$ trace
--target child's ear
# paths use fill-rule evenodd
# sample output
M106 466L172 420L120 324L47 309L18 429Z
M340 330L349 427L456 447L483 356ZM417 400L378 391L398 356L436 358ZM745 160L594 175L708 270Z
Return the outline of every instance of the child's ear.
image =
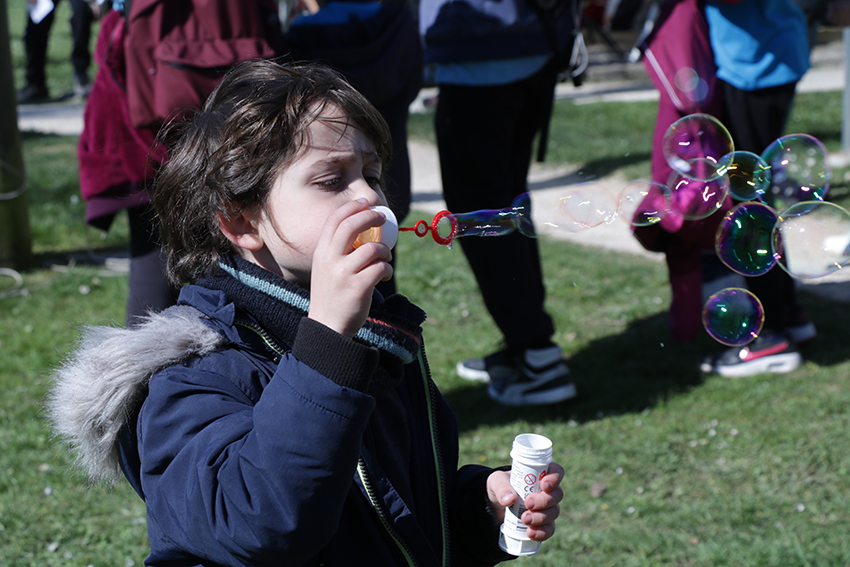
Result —
M264 244L257 228L258 225L257 218L260 212L244 210L228 217L221 213L218 213L218 219L220 228L225 237L238 247L244 249L252 251L257 251L263 248Z

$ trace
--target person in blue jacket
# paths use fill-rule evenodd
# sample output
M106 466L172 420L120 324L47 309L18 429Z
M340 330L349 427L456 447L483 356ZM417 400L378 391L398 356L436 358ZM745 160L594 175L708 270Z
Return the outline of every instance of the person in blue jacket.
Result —
M722 92L724 124L730 132L736 150L762 154L769 145L784 134L794 101L796 85L809 69L810 63L806 15L792 0L708 0L704 9L717 71L718 85ZM728 376L745 376L763 372L780 373L794 371L803 361L798 345L816 338L817 330L797 297L794 279L776 266L765 274L747 279L747 288L759 298L764 307L765 318L761 334L744 348L732 347L708 356L701 364L701 371ZM775 183L770 191L779 188Z
M474 465L459 468L456 418L430 378L421 332L424 313L400 294L384 298L374 288L392 274L390 248L378 242L353 246L359 233L384 223L384 214L369 208L384 203L383 178L392 145L386 124L372 105L337 74L320 65L283 65L269 61L250 61L229 72L193 121L172 128L171 158L157 178L154 200L161 222L170 278L184 286L178 304L131 328L91 327L58 373L49 398L50 414L58 433L67 438L94 480L125 476L146 504L151 566L296 565L491 565L510 557L497 546L503 511L517 499L507 472ZM528 538L541 541L552 537L561 499L563 468L554 462L542 480L542 491L524 499Z

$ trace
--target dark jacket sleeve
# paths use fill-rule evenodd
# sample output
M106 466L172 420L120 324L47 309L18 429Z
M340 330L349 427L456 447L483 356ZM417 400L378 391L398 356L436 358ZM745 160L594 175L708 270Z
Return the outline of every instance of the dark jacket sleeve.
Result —
M459 470L457 476L457 486L454 498L450 499L449 518L453 542L458 565L479 566L492 565L515 557L501 550L498 545L500 524L489 505L486 488L487 479L494 469L477 465L466 465Z
M334 535L357 464L362 434L374 407L374 399L360 391L340 385L291 354L284 356L267 385L260 386L268 378L247 353L230 349L214 353L185 366L174 366L154 376L140 416L138 436L142 467L142 484L147 504L150 537L162 539L165 547L223 565L299 565L319 552ZM313 338L299 348L304 358L334 359L339 352L350 367L347 372L338 365L334 370L337 379L355 384L373 371L377 356L369 354L370 347L355 344L341 336L312 327Z

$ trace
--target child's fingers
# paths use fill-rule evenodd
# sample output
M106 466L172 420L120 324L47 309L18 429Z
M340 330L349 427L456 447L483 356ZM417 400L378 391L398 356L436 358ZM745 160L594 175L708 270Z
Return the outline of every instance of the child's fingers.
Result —
M564 468L559 464L555 462L550 464L549 469L546 475L540 479L540 483L541 489L545 492L552 492L559 487L565 473Z
M386 219L383 213L369 209L365 200L359 199L344 204L333 212L326 221L322 237L327 239L327 243L335 253L345 254L353 249L354 242L359 234L371 228L381 226Z

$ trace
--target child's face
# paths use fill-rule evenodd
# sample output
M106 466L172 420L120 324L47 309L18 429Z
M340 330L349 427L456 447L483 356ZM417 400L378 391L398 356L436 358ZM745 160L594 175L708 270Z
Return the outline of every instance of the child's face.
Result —
M255 253L252 260L269 270L309 289L312 261L319 237L328 216L343 204L358 199L363 199L371 206L387 204L379 186L382 166L374 144L359 130L347 123L346 118L340 109L330 108L309 126L303 149L293 162L278 175L269 194L266 210L257 212L253 223L265 247Z

